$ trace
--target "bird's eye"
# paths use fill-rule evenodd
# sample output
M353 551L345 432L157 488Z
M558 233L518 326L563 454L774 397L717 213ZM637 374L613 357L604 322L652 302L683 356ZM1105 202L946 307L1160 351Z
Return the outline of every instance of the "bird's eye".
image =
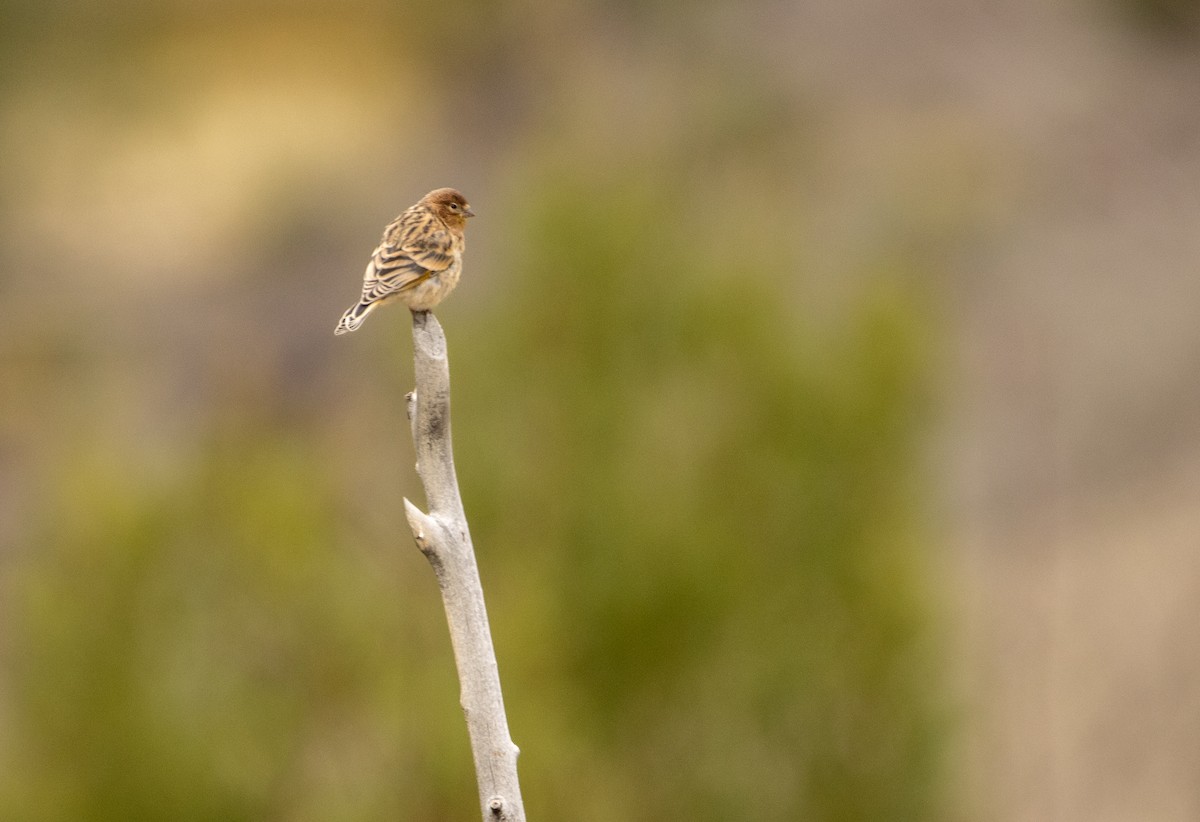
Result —
M458 204L453 202L449 204L449 208L452 210L458 210L459 208Z

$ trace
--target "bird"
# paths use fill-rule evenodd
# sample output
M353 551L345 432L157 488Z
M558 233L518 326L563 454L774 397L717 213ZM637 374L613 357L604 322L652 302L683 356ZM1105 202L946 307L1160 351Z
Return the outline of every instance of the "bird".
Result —
M388 225L365 270L361 297L358 302L344 313L335 329L336 336L351 332L360 327L370 313L379 306L394 301L402 302L415 312L430 310L441 302L456 286L461 275L465 244L464 231L467 219L475 215L464 195L452 188L439 188L428 193L418 202L407 209Z

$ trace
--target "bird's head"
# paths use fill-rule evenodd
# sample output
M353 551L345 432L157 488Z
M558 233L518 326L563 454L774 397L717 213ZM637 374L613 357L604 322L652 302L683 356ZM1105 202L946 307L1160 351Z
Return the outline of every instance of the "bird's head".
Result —
M431 192L424 197L422 201L431 207L434 211L448 226L460 228L464 226L466 219L475 215L465 197L457 190L450 188L441 188Z

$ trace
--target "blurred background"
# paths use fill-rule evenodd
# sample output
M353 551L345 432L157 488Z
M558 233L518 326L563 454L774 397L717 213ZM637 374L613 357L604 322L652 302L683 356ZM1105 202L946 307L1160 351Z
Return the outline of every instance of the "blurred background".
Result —
M458 471L484 580L530 820L1192 820L1200 818L1200 322L1200 7L1188 0L742 2L244 2L3 0L0 6L0 812L2 820L344 820L477 818L477 796L437 585L404 524L401 496L422 500L402 405L412 380L408 313L382 310L350 338L332 335L385 224L432 187L461 187L475 208L463 284L438 313L450 341Z

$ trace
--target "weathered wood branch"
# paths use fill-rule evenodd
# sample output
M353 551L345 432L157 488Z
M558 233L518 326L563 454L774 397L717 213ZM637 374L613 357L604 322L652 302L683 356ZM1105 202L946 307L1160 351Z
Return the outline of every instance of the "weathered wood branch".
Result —
M484 822L525 822L516 766L519 750L513 742L508 729L497 666L478 569L456 479L450 429L450 383L446 342L440 323L430 312L412 312L416 388L407 399L419 475L424 487L429 510L427 515L405 498L406 515L415 540L433 568L442 595L460 681L461 703L466 717Z

